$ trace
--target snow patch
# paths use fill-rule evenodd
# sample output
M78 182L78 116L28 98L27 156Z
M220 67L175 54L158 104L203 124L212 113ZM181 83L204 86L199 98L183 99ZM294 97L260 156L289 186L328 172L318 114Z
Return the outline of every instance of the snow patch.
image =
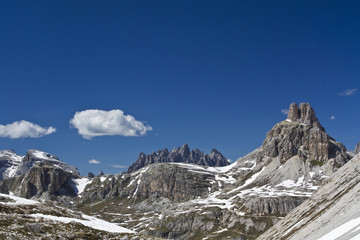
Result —
M303 219L301 220L295 224L282 235L283 236L284 236L291 232L291 231L302 223Z
M360 217L353 219L339 226L330 232L323 236L319 239L317 240L334 240L349 232L350 232L355 228L360 226ZM353 239L359 239L359 236L357 236Z
M82 216L85 220L78 219L74 218L65 217L61 217L49 215L39 214L31 214L30 216L34 217L35 218L43 218L64 223L76 222L88 227L99 230L104 231L115 233L134 233L134 231L119 226L113 223L108 222L91 216L86 215L82 215Z
M0 202L1 204L6 205L32 205L39 204L39 202L37 201L27 199L10 195L0 193L0 196L3 197L8 198L14 201L10 202Z
M250 179L247 179L243 185L240 187L242 188L249 185L249 184L253 183L260 174L264 171L266 167L264 167L261 171L256 173L252 175Z
M60 161L51 155L51 154L40 151L36 151L32 152L32 154L33 155L37 158L45 160L54 161L60 162Z
M92 183L92 180L87 178L80 178L76 179L72 179L72 180L75 184L77 189L77 194L80 195L84 190L87 185Z

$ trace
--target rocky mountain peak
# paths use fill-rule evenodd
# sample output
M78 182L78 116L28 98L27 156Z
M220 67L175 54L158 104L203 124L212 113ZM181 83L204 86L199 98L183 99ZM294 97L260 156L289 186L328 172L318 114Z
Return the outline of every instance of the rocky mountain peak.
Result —
M286 120L275 125L267 134L262 146L266 156L274 157L278 157L281 161L285 161L290 158L296 155L303 159L311 159L323 162L325 162L330 159L334 158L338 167L346 163L350 158L346 152L346 148L342 144L337 142L327 134L316 117L315 112L309 103L302 103L298 106L296 103L292 103L289 108L288 116Z
M292 122L298 122L304 124L313 124L314 126L321 127L320 123L316 117L315 112L309 103L300 103L299 106L295 103L291 103L290 107L289 108L287 119L291 121Z
M138 158L128 169L128 173L133 172L148 165L158 163L167 163L172 162L187 163L206 166L225 166L229 164L225 157L221 153L214 148L210 154L204 154L201 150L197 149L190 150L188 144L184 144L180 149L180 147L172 149L170 152L166 148L162 150L158 150L157 152L153 152L147 155L141 152Z

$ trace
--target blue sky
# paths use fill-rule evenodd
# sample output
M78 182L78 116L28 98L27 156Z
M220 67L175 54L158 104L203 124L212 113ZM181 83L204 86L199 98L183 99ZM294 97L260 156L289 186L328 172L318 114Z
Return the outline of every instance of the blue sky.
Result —
M169 149L188 143L191 148L199 148L207 153L215 147L228 158L235 160L261 145L266 133L275 124L286 117L280 110L288 108L291 102L310 102L328 133L351 150L360 139L360 66L360 1L66 1L1 1L0 6L0 77L1 81L0 108L0 149L13 149L20 155L33 148L49 152L67 163L77 166L82 174L101 171L115 173L127 169L115 167L131 165L140 152L149 153L165 147ZM87 163L94 158L99 164ZM106 134L113 136L97 136Z

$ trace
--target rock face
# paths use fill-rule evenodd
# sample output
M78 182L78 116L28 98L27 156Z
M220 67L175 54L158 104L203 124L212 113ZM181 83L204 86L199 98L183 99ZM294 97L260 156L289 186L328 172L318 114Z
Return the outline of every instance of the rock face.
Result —
M133 174L126 174L116 181L114 178L109 177L109 181L107 180L103 182L98 178L94 179L92 183L93 188L83 194L81 200L84 202L90 202L96 200L101 200L107 198L129 199L130 197L135 200L139 201L140 200L166 198L175 202L179 202L206 196L213 187L211 183L215 177L211 174L200 174L197 172L189 172L187 168L173 164L153 164ZM103 185L103 189L98 187L99 183Z
M287 119L291 121L292 122L297 122L305 124L311 124L315 126L315 127L319 127L322 128L319 121L318 120L315 115L315 112L309 103L300 103L299 107L296 103L295 103L292 103L289 108L288 115Z
M354 152L355 154L359 154L360 152L360 141L356 146Z
M49 195L56 195L75 196L74 188L71 179L76 176L70 173L65 171L61 168L56 167L48 163L41 163L31 168L29 172L25 174L25 176L20 187L20 197L31 198L35 196L39 197L45 192Z
M3 182L0 182L0 191L4 193L8 193L10 191L21 197L27 198L31 198L33 197L38 198L43 197L47 198L50 196L75 196L75 189L73 185L72 178L77 177L79 175L64 171L63 169L46 162L41 162L33 166L27 173L16 178L5 179ZM41 195L46 194L43 196Z
M301 103L299 107L294 102L290 106L287 120L276 124L267 134L262 146L266 156L275 157L279 157L280 160L283 161L297 155L303 159L310 159L318 161L325 162L332 158L336 160L337 167L341 166L347 162L350 158L346 152L346 148L342 144L337 142L327 134L316 117L314 111L309 103Z
M156 163L164 163L177 162L188 163L205 166L225 166L230 164L225 157L221 153L213 148L210 154L205 154L198 149L190 150L187 144L184 144L182 147L174 148L170 153L167 148L152 153L147 155L144 153L140 153L138 158L135 163L132 164L128 169L128 173L133 172L148 165Z

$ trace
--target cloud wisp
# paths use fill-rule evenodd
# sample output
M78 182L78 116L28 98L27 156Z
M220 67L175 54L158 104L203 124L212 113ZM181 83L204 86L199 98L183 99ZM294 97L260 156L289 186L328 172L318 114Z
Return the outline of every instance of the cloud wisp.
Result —
M340 93L339 92L339 96L350 96L355 94L357 90L356 88L352 89L348 89Z
M136 120L133 116L129 115L125 115L123 111L118 109L108 111L93 109L78 112L76 112L74 116L70 121L71 126L77 129L79 134L86 139L91 139L98 136L112 136L116 135L125 136L144 136L147 132L152 130L152 127L144 124L143 122Z
M288 113L288 109L281 109L281 113L285 115L289 114Z
M0 137L7 138L15 139L20 138L39 138L46 135L56 132L56 128L52 127L45 128L33 123L23 120L19 121L16 121L12 123L4 125L0 125Z
M128 166L120 165L113 164L112 166L111 164L111 167L119 169L128 168Z
M333 115L331 115L330 118L330 120L335 120L337 118Z
M101 162L95 159L92 159L87 162L90 164L100 164Z

